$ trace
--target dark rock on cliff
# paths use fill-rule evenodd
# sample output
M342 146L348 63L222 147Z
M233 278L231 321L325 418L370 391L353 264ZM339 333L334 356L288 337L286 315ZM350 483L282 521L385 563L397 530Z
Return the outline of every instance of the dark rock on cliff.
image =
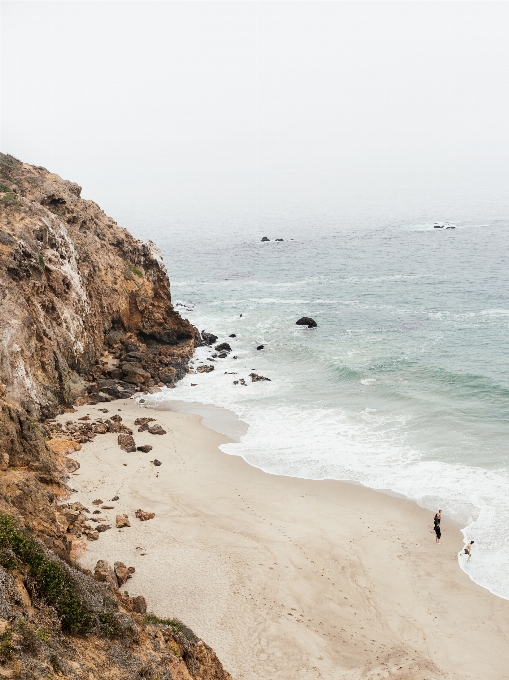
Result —
M312 328L317 327L317 323L312 318L308 317L301 317L296 323L296 325L304 325L308 327L308 328Z

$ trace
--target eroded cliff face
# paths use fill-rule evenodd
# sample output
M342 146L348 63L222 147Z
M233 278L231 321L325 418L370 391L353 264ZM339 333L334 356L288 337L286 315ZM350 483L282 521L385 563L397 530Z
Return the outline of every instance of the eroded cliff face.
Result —
M26 164L0 153L0 380L5 386L11 399L19 404L35 417L52 415L62 403L71 405L77 397L83 396L96 376L89 373L103 359L103 349L119 343L126 334L134 344L141 343L142 349L165 348L167 357L189 357L199 337L197 330L173 309L169 282L160 251L153 243L139 241L104 214L96 203L80 198L81 187L43 169ZM156 384L151 375L142 382L149 386Z
M157 384L171 386L187 371L187 363L200 339L198 331L172 308L169 281L160 253L154 244L138 241L101 211L95 203L81 199L79 185L0 153L0 677L33 678L188 680L231 680L212 650L179 621L161 620L147 614L143 597L131 598L121 591L119 580L102 577L112 569L107 564L96 574L79 569L73 550L89 511L69 500L68 473L78 466L59 445L47 445L51 434L45 419L77 403L97 403L131 395L137 390L158 390ZM79 440L84 444L95 434L84 432Z

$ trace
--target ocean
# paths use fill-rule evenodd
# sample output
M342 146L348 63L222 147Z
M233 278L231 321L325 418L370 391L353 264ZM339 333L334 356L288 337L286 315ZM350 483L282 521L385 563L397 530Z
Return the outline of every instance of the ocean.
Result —
M212 404L233 410L250 427L240 441L222 446L225 453L242 456L247 462L270 473L317 479L349 480L402 495L430 510L430 524L437 508L464 528L465 539L476 541L470 564L460 555L459 564L474 581L500 596L509 599L509 354L507 350L509 303L507 280L509 221L491 216L483 221L483 207L455 223L456 229L433 229L433 222L451 217L419 209L417 219L401 213L391 220L387 201L374 217L339 219L326 210L319 216L299 219L299 211L262 220L244 230L241 225L195 231L172 227L163 219L149 229L134 225L136 235L154 240L162 248L171 281L173 301L180 313L233 348L228 358L211 360L214 349L203 346L196 351L195 367L202 363L214 365L212 373L190 374L174 388L150 397L152 402L175 400ZM319 325L312 330L295 324L301 316L311 316ZM251 372L271 379L252 383ZM430 550L436 547L430 533Z

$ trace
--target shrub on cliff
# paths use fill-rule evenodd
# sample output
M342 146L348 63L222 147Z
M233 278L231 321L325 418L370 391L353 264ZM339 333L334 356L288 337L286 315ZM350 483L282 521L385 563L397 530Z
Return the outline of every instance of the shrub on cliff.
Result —
M124 617L115 612L118 608L116 601L108 597L104 590L98 588L95 582L55 557L24 528L10 516L0 512L0 565L7 569L14 569L24 565L29 569L29 585L45 602L54 608L61 622L62 628L68 632L82 634L95 630L108 637L121 637L126 631Z

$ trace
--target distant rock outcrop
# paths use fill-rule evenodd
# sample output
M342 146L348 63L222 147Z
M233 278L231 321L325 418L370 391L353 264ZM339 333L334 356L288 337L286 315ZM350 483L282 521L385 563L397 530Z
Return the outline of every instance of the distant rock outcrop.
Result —
M304 325L308 327L308 328L312 328L317 327L317 323L312 318L308 317L301 317L296 323L296 325Z

